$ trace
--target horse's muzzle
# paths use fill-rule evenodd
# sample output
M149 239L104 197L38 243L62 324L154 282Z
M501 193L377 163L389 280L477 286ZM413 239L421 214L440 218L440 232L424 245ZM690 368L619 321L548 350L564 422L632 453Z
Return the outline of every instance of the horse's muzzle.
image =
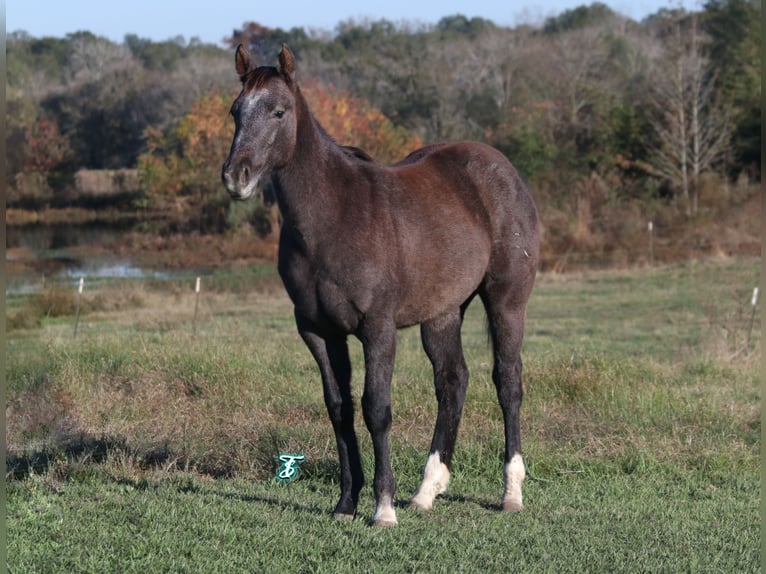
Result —
M251 197L257 189L258 178L254 174L250 161L244 160L233 166L228 158L222 168L222 182L234 200L245 200Z

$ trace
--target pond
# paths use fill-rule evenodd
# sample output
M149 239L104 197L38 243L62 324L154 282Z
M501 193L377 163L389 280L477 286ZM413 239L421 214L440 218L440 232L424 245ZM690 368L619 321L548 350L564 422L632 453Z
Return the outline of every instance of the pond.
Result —
M11 225L6 226L6 295L34 292L51 282L76 283L81 276L99 280L133 278L147 278L162 279L171 277L170 273L138 267L129 257L110 254L102 248L116 240L133 226L132 222L109 223L91 222L74 224L70 223Z

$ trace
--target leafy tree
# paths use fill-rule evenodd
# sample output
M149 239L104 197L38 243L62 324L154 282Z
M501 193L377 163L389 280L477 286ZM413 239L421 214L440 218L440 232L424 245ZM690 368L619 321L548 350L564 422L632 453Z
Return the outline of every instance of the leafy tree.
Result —
M436 26L437 30L447 34L453 34L466 35L474 39L481 34L495 27L494 23L488 20L482 18L476 17L470 19L461 14L456 14L451 16L443 17Z
M582 5L575 8L566 10L557 16L548 18L543 25L543 32L550 34L554 34L571 30L581 29L595 25L601 24L609 20L614 19L617 15L613 10L603 3L599 2L595 2L588 6Z
M14 97L9 94L6 104L6 129L6 164L8 183L12 182L17 173L21 172L24 168L27 133L32 130L37 118L38 109L31 100L20 97Z
M734 126L733 145L737 165L751 167L751 177L756 179L761 169L761 80L762 68L761 53L762 31L762 3L758 0L710 0L704 5L705 11L701 17L702 28L710 37L708 48L710 65L717 76L717 87L722 100L731 102Z
M512 128L491 142L509 158L517 169L525 178L530 179L555 170L559 150L545 135L545 131L537 125L542 121L539 113L533 113L523 121L514 122Z
M209 61L208 72L195 69L198 55L190 55L186 61L190 67L179 66L178 70L167 72L146 69L135 61L131 64L111 69L98 78L80 83L67 90L52 94L43 100L41 104L47 115L57 118L62 132L70 136L78 165L94 169L111 169L135 166L137 158L145 147L144 132L150 126L164 127L180 118L188 109L194 97L220 87L223 83L223 75L217 72L221 61Z

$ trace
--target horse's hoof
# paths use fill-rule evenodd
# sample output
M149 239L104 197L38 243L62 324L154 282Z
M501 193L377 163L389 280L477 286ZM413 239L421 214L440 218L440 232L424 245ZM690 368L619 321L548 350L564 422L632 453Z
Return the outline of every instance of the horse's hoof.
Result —
M385 518L378 518L373 522L373 526L380 528L384 528L396 526L398 523L396 518L391 519Z
M335 519L345 521L353 521L354 518L354 514L336 513L334 513L334 515Z
M523 510L523 505L521 501L515 500L508 500L503 502L502 507L502 511L512 513L519 512Z
M420 502L413 498L409 504L409 508L414 509L421 511L428 511L432 509L432 504L430 505Z

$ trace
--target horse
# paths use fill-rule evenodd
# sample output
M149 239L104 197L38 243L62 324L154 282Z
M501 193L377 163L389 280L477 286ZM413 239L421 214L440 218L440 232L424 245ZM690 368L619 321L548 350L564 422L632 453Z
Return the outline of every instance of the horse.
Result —
M296 328L319 368L326 407L335 435L340 466L340 497L333 514L339 518L354 519L364 479L354 423L348 336L356 336L363 348L365 375L361 402L363 418L373 442L375 508L372 525L396 526L395 483L390 460L389 436L392 423L391 388L398 329L419 324L422 344L432 365L438 409L433 436L421 482L410 503L412 507L429 511L438 495L446 491L469 376L460 338L465 311L477 294L485 307L493 354L492 377L504 419L505 447L501 509L508 512L521 511L525 468L521 452L519 416L523 393L521 352L527 305L535 281L539 252L539 225L535 203L518 172L500 151L479 142L438 143L421 148L394 165L381 165L361 149L337 144L314 118L297 82L295 56L283 43L276 66L255 66L241 43L235 51L235 68L242 86L231 107L235 130L229 155L222 167L222 182L234 200L247 200L266 182L272 183L282 220L276 266L293 305Z

